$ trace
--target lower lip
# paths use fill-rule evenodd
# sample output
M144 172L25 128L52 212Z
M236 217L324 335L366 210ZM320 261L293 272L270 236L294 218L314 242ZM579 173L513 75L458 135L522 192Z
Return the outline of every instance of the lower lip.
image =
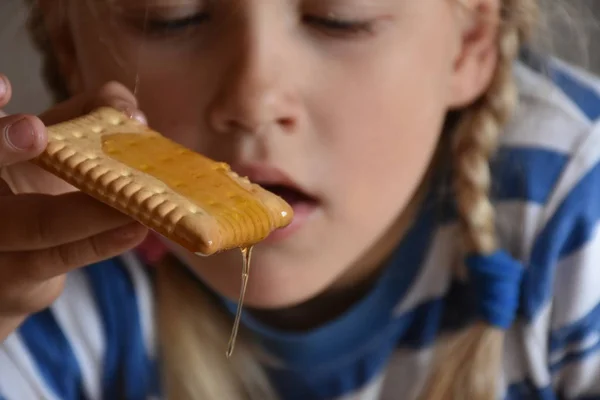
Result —
M316 210L318 206L316 203L310 203L304 202L302 203L292 204L294 215L292 222L287 227L275 230L264 240L264 243L271 244L280 242L292 236L306 223Z

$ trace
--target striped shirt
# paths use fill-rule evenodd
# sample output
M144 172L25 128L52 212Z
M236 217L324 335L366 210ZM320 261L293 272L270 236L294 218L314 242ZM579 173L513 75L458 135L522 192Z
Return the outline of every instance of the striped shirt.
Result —
M503 133L499 151L492 164L494 183L493 193L500 245L525 265L518 317L506 336L499 399L600 399L600 232L597 228L600 212L600 81L582 71L555 60L541 64L530 60L516 63L521 102L516 116ZM420 217L398 246L395 253L370 292L342 316L308 333L288 334L260 324L245 312L244 321L270 355L266 369L283 400L368 400L415 399L429 370L434 347L443 332L453 331L472 322L475 316L472 286L452 279L451 264L456 258L457 225L451 202L437 200L426 203ZM32 316L0 346L0 400L54 399L159 399L152 282L143 267L133 254L123 256L70 273L64 293L51 307Z

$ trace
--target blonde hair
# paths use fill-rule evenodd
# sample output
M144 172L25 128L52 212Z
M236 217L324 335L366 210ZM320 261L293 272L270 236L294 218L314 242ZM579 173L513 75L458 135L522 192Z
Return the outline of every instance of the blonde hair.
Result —
M157 293L160 345L166 390L169 397L179 400L206 399L251 399L270 400L276 397L249 341L242 333L233 358L227 361L224 353L231 324L230 319L196 283L180 268L166 263L157 267ZM495 149L498 136L517 105L517 92L512 73L512 66L523 44L528 41L538 18L538 0L502 0L501 21L498 38L499 60L492 83L486 93L476 102L462 111L452 134L452 156L455 174L454 188L460 216L465 253L489 254L496 249L494 209L489 199L489 191L491 183L489 160ZM425 400L457 399L492 400L497 396L497 380L500 373L504 335L503 331L480 322L453 337L444 340L421 398ZM29 26L34 41L44 56L44 75L57 100L63 100L68 93L59 72L58 65L43 27L43 17L37 8L33 6Z
M461 223L463 247L464 253L490 254L496 250L495 213L489 198L491 183L489 160L495 151L499 135L517 106L518 95L513 73L513 66L524 43L530 40L539 17L537 0L503 0L501 12L502 18L498 36L498 61L495 74L488 90L477 102L463 111L456 129L452 134L452 144L454 180L454 190ZM478 322L459 333L443 341L421 399L430 400L459 399L482 400L494 400L498 395L497 386L501 373L504 338L504 331L483 322Z

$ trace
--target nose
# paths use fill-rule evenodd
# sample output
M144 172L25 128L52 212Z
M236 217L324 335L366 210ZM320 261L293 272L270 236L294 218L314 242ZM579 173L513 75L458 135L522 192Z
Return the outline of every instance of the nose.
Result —
M232 56L224 69L220 86L208 108L209 125L218 133L247 133L258 134L275 130L288 133L294 130L298 120L298 99L293 86L293 69L285 69L284 54L280 53L281 46L274 43L272 33L268 36L245 32L238 45L229 47Z

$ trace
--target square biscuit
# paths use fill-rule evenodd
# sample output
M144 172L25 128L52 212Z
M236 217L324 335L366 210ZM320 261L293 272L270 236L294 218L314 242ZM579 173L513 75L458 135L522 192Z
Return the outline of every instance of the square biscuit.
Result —
M293 210L283 199L233 172L227 164L214 161L182 146L112 108L102 107L84 116L48 127L48 148L33 162L82 191L130 216L155 231L195 253L209 255L225 250L252 246L265 238L274 230L288 226L293 216Z

